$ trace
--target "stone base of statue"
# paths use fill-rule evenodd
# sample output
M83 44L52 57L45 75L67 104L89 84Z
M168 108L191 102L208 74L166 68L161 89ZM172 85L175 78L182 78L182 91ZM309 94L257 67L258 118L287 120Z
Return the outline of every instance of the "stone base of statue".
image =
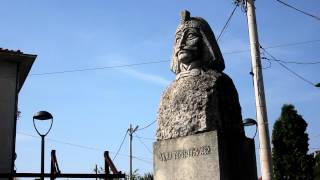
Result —
M154 143L154 152L153 156L154 162L154 176L155 180L239 180L257 180L256 167L254 140L235 134L226 133L215 131L211 131L193 135L171 139L158 141Z

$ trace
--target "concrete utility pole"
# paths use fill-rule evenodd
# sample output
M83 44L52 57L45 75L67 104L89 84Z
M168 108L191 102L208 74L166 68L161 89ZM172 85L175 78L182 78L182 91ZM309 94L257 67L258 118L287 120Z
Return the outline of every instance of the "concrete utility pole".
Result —
M132 136L135 131L137 131L138 127L137 125L133 130L132 125L133 124L130 124L130 128L128 129L130 138L129 139L129 150L130 148L129 153L129 180L132 180L132 141L133 137Z
M245 0L247 5L247 15L249 31L251 52L252 68L254 86L256 102L256 113L258 124L259 137L260 147L260 162L262 177L263 180L273 180L271 153L268 123L266 105L265 98L263 80L261 61L260 54L260 44L259 44L257 28L255 11L254 0Z

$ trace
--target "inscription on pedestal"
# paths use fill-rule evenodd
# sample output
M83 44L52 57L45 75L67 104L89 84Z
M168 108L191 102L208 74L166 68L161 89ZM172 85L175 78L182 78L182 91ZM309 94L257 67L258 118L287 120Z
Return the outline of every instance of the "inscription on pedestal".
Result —
M188 149L184 149L175 151L167 152L160 152L158 157L161 161L165 161L181 159L189 158L206 155L210 154L210 146L202 146L200 147L196 147Z
M202 180L220 180L219 160L218 143L217 132L212 131L210 132L167 140L159 141L154 144L154 172L155 180L195 180L193 179Z

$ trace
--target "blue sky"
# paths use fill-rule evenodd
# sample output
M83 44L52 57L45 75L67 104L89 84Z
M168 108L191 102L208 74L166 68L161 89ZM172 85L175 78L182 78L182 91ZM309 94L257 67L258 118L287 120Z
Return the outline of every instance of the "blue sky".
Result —
M49 155L51 149L56 149L59 163L63 172L77 172L90 173L96 164L103 166L103 150L110 150L112 158L117 150L130 123L143 127L155 120L161 94L166 87L175 77L169 69L169 62L129 67L46 75L34 75L41 73L149 62L170 60L175 30L179 22L180 10L188 9L192 16L200 16L208 20L217 37L234 6L232 1L220 0L179 1L173 0L105 1L101 0L83 1L70 0L42 1L37 0L19 1L1 0L0 13L2 24L0 38L0 47L17 50L19 49L26 53L38 55L29 76L20 92L19 108L22 113L17 128L17 157L16 164L18 172L38 172L40 168L40 141L32 125L32 115L39 110L47 110L54 115L54 124L46 142L46 168L49 172ZM265 47L283 44L319 40L304 44L267 49L280 60L305 62L320 61L320 22L286 7L273 0L261 1L256 1L257 16L260 44ZM270 132L274 122L280 115L281 106L285 103L292 103L308 123L310 152L320 148L319 115L320 90L295 77L276 63L272 61L272 67L264 70L264 77ZM235 51L249 49L248 31L244 13L239 8L235 13L229 26L219 42L226 64L225 73L231 76L238 90L244 118L255 117L255 109L254 94L250 72L251 67L249 51L231 53ZM140 173L152 171L152 146L156 125L153 125L136 133L145 139L134 138L133 153L140 159L134 159L134 169L139 169ZM286 64L289 68L314 83L320 82L319 65L304 65ZM117 168L123 171L128 171L128 137L115 161ZM320 1L304 1L289 2L320 17ZM253 129L248 129L247 136L253 136ZM80 145L91 148L76 147L66 143ZM263 66L267 67L268 63L263 60ZM258 148L258 137L255 144Z

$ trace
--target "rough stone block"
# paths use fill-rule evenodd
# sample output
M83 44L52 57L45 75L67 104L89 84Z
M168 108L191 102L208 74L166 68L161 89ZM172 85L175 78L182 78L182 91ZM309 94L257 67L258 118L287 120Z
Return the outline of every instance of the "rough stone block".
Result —
M257 180L256 172L254 148L253 140L248 139L230 138L235 140L229 141L220 133L216 131L211 131L209 132L172 139L159 141L154 143L154 153L153 157L154 161L154 174L155 180L232 180L236 179L251 180Z
M200 133L206 131L221 130L225 130L244 133L242 122L241 111L237 92L231 79L225 74L210 70L197 76L190 76L178 79L171 83L162 95L157 117L157 123L158 123L156 135L158 140L168 139L186 136Z

